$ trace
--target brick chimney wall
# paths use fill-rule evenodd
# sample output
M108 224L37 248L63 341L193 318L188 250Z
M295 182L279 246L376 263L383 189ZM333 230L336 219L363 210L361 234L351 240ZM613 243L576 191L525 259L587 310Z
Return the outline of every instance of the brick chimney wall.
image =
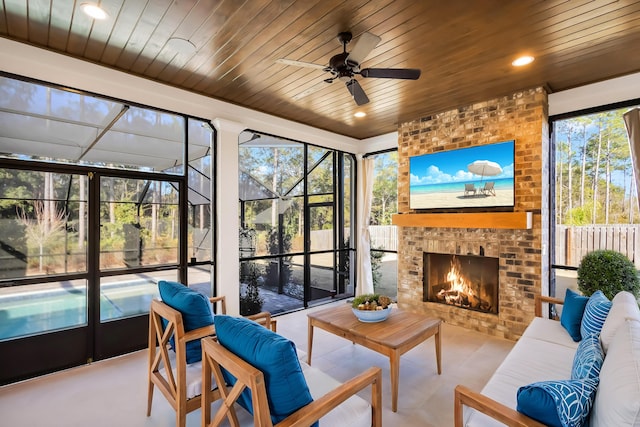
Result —
M534 295L548 290L549 200L549 138L547 92L542 88L536 88L403 123L399 128L398 155L398 212L405 215L417 213L409 208L409 157L417 155L511 140L515 140L515 212L533 212L533 227L529 229L498 229L476 228L471 224L465 224L467 228L398 227L398 301L401 307L441 318L446 322L496 336L512 339L518 338L534 316ZM473 311L453 306L428 302L423 294L423 252L435 252L453 254L479 254L482 245L485 256L499 257L499 311L497 315ZM455 219L455 213L442 213ZM491 215L491 210L487 209L486 215Z

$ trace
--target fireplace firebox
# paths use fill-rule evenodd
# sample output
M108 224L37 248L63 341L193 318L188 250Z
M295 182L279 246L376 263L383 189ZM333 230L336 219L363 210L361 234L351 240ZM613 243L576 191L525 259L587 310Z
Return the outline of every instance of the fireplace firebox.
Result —
M487 313L498 314L499 262L498 258L472 255L459 255L425 252L423 256L423 281L425 301L445 304Z

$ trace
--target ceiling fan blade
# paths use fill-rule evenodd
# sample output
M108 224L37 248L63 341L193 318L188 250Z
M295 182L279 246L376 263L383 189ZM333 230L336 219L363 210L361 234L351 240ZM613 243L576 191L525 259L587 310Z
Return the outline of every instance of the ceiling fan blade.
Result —
M367 68L360 71L361 76L367 78L379 78L402 79L416 80L420 77L421 73L421 69L381 68Z
M297 66L300 67L313 68L323 70L327 67L326 66L318 64L299 61L292 60L283 58L279 59L278 58L275 62L287 65Z
M356 79L352 79L345 83L347 88L352 96L357 105L361 106L368 103L369 99L360 85Z
M377 45L381 41L380 37L367 32L365 32L359 36L345 61L351 66L360 65L369 54Z
M297 101L298 100L316 92L321 89L327 86L327 82L323 81L321 81L311 86L305 90L293 96L292 99Z

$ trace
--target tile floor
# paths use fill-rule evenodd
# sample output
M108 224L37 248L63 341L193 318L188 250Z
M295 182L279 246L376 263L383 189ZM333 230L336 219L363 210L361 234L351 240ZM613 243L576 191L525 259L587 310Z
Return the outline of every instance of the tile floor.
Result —
M513 342L488 336L451 325L443 324L442 375L437 375L433 337L402 356L398 412L392 413L390 406L389 367L388 358L319 329L315 329L312 364L339 380L345 380L373 365L383 369L383 425L395 427L444 427L453 425L453 389L459 382L477 390L482 387L513 346ZM0 425L13 427L40 426L83 426L170 427L175 425L174 412L159 392L155 393L151 418L146 416L146 351L140 351L120 357L83 366L0 388ZM278 316L278 332L295 342L303 350L307 350L307 310ZM200 426L200 410L188 414L187 427ZM363 397L367 398L368 390L363 392ZM310 310L327 308L322 306ZM332 304L346 304L342 301Z

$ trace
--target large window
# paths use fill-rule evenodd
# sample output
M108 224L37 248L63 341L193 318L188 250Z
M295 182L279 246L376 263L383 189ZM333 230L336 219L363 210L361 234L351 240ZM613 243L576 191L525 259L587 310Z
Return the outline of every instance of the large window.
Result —
M555 151L554 244L552 253L556 287L555 295L564 296L564 287L575 287L576 269L586 253L600 249L609 249L622 252L640 268L640 215L638 208L637 192L626 130L622 116L631 106L620 108L596 111L588 114L552 120Z
M353 270L349 265L354 253L351 235L354 164L353 156L333 150L255 132L246 131L241 134L239 143L240 199L241 313L246 314L261 309L276 313L302 307L341 296L353 295Z
M397 227L391 224L392 215L397 213L397 177L398 163L397 150L372 155L374 162L374 176L373 193L371 209L371 226L370 224L372 274L375 293L387 295L395 300L397 296Z

